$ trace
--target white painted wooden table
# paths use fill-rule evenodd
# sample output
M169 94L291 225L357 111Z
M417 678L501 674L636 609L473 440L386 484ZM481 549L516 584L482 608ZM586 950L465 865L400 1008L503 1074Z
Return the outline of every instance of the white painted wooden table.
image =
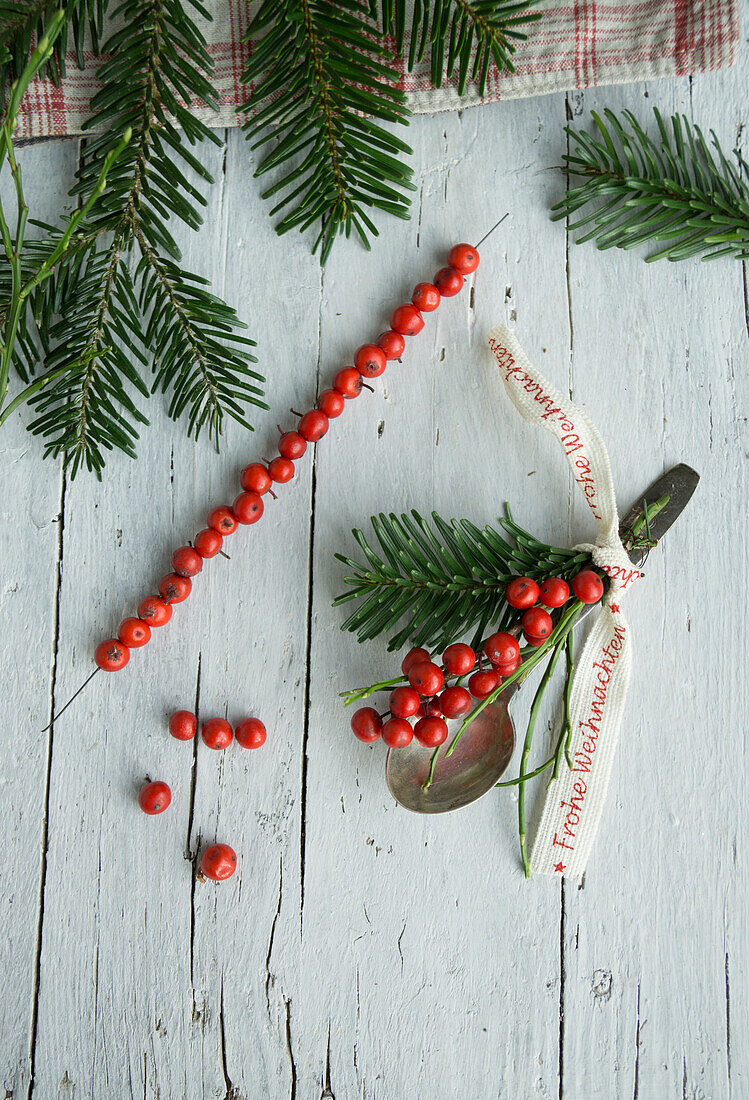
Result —
M106 1097L433 1100L745 1097L749 1095L745 828L747 697L747 325L745 272L734 262L645 265L637 255L574 247L547 212L564 187L559 164L566 113L587 122L591 108L629 106L645 121L653 103L715 128L727 148L747 137L747 49L738 68L724 75L523 101L414 120L411 129L419 191L411 224L386 220L370 257L353 243L337 248L323 274L302 239L275 240L240 133L228 132L226 150L208 151L216 178L203 234L183 234L187 263L210 276L250 323L267 378L271 412L258 415L255 437L231 430L221 457L188 441L155 400L136 464L115 457L102 486L82 476L71 484L16 421L0 436L0 590L3 714L0 892L0 1082L7 1098ZM353 548L350 529L378 510L421 509L493 523L507 498L524 524L552 540L576 540L591 532L553 441L524 425L505 399L485 345L487 328L508 317L532 359L592 415L607 438L622 506L674 461L687 460L703 478L689 511L648 563L648 579L628 605L638 650L627 715L605 816L583 887L521 878L512 794L500 791L459 814L427 820L396 808L383 783L384 750L356 743L335 693L393 668L380 644L361 646L338 630L343 614L330 608L343 575L332 552ZM290 405L308 404L359 343L384 328L390 307L438 268L453 241L477 239L507 209L512 217L486 246L473 291L444 304L406 357L344 415L259 526L232 539L232 561L214 560L168 628L119 675L99 678L48 735L38 732L89 670L92 649L167 569L170 550L194 534L209 506L232 498L242 464L268 452ZM196 703L202 715L257 713L271 729L262 752L216 754L169 739L165 715ZM65 140L21 151L35 215L52 217L74 172L78 143ZM239 851L239 873L221 888L193 883L193 853L216 837ZM161 819L141 815L134 794L146 772L172 784L173 806Z

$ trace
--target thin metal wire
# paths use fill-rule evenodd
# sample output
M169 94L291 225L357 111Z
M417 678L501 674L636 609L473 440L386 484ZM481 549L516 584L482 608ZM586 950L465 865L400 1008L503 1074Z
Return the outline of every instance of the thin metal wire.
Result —
M498 227L509 215L509 211L503 215L503 216L481 239L474 247L478 249L483 243Z
M95 674L102 670L98 665L86 679L83 684L79 687L68 701L57 713L53 715L50 723L41 731L44 732L48 731L56 720L72 703L88 684Z

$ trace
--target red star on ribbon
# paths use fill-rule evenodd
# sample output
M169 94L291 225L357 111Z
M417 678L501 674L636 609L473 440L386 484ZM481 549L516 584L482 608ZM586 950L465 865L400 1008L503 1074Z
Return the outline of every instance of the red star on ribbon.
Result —
M560 873L562 873L565 869L565 865L561 862L560 862L554 865L554 871Z
M610 609L612 613L617 613L621 610L617 604L612 603L611 605L610 603Z

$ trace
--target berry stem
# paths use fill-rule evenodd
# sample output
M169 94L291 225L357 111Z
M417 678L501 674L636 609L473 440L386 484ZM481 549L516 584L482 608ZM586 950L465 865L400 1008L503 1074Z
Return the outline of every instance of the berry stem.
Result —
M340 692L339 696L345 699L344 706L348 706L352 703L357 702L370 696L378 691L385 690L403 684L408 683L408 678L401 674L400 676L378 682L366 688L356 689Z
M434 751L431 758L429 771L427 779L422 785L422 789L425 791L429 789L433 781L438 755L439 755L440 747L438 746Z

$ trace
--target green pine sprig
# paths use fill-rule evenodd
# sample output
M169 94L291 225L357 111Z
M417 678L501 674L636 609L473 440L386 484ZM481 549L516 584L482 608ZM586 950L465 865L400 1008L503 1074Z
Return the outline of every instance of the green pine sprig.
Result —
M73 4L62 0L0 0L0 51L5 50L4 56L0 55L0 88L21 73L34 47L49 28L52 20L61 9L65 12L64 21L58 32L52 53L40 71L40 76L48 76L57 86L66 74L65 57L70 46L74 50L77 68L84 69L84 41L87 31L89 36L89 47L98 54L101 31L108 0L77 0Z
M569 231L585 230L576 243L594 239L601 250L613 247L629 249L645 244L663 244L647 258L648 262L664 258L674 261L699 255L705 260L728 256L741 260L749 259L749 187L745 179L749 166L737 149L729 160L712 131L709 144L698 127L682 116L672 115L669 127L656 109L658 139L648 136L630 111L622 112L621 120L612 110L605 110L603 118L593 112L598 134L567 128L572 151L564 157L569 175L583 178L583 184L569 188L563 200L553 208L553 219L573 218L581 210L584 215L567 223Z

